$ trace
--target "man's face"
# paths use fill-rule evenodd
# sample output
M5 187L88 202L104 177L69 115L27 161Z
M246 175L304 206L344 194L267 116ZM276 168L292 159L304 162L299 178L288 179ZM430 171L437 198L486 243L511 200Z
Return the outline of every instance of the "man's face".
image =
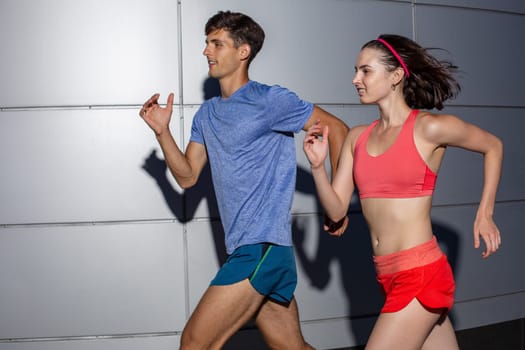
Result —
M245 59L247 45L241 45L235 48L235 44L228 31L223 29L219 29L207 35L206 40L206 46L203 52L208 61L209 69L209 76L217 79L221 79L232 75L240 71L241 64Z

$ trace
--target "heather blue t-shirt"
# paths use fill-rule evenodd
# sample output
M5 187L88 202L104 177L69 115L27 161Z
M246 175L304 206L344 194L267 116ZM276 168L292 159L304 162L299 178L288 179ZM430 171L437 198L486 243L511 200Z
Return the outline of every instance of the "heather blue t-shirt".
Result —
M227 253L230 254L239 246L264 242L287 246L292 246L291 231L291 207L295 188L296 172L296 153L294 134L301 130L311 115L314 104L302 100L294 93L277 85L269 86L254 81L250 81L226 99L215 97L205 102L196 113L193 123L190 141L205 145L209 161L220 214L225 233Z

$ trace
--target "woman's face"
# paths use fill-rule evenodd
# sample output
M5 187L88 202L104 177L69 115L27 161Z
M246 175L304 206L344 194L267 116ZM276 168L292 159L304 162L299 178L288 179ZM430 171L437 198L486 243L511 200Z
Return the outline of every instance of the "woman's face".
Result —
M379 50L371 48L364 48L360 53L357 58L355 66L355 73L352 82L355 87L356 87L361 103L366 104L372 104L376 103L383 98L389 95L392 91L392 86L393 82L392 73L387 71L385 66L380 59L382 53Z

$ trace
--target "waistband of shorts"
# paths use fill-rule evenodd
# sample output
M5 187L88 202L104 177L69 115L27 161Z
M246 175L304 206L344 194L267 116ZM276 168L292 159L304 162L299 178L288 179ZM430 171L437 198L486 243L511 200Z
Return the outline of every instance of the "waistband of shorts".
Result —
M439 246L436 238L434 235L431 240L414 247L389 254L381 256L373 256L376 272L379 275L389 274L411 269L417 267L427 265L436 261L444 255Z

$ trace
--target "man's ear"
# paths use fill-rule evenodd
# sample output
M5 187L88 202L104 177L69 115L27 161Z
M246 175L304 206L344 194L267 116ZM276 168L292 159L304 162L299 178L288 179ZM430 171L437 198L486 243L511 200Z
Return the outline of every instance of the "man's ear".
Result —
M251 54L251 48L247 43L243 44L239 47L239 52L241 60L248 60Z

